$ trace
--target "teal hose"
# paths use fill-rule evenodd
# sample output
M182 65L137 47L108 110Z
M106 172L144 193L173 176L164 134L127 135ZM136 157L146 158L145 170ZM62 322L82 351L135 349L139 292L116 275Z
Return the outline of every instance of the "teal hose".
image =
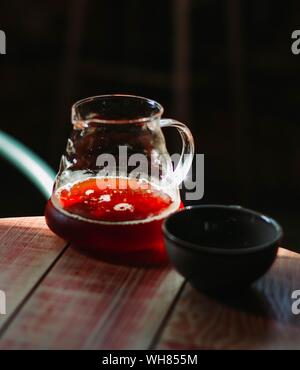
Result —
M53 183L55 178L55 173L52 168L32 151L25 146L20 142L15 139L9 135L0 130L0 156L2 156L8 161L22 172L41 192L48 200L52 192Z

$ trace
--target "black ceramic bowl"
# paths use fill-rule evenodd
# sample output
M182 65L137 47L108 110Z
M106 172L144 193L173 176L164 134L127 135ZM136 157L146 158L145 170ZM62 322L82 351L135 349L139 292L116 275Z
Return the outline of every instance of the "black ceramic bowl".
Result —
M194 286L202 291L209 293L231 293L245 288L263 275L269 268L275 260L278 248L278 244L282 236L282 229L276 221L264 215L251 210L236 206L207 205L188 207L169 216L165 221L163 225L165 244L171 261L177 270Z

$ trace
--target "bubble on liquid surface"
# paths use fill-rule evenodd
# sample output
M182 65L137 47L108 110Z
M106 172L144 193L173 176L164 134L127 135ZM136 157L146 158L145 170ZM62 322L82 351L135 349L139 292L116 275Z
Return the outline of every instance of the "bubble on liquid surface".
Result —
M110 202L111 198L109 194L103 194L105 195L101 195L99 198L99 201L102 202Z
M120 203L118 204L113 207L115 211L128 211L133 212L134 208L131 204L127 203Z
M90 189L88 190L86 190L85 195L89 196L90 195L94 193L94 190Z

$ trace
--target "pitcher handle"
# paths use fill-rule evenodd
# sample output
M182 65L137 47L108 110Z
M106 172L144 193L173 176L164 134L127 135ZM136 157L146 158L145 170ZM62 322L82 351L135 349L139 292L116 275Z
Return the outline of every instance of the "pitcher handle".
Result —
M182 150L179 162L176 167L173 173L176 185L180 185L187 175L192 164L194 153L194 140L191 132L188 127L184 124L176 120L166 118L168 119L160 119L160 127L175 127L179 131L182 141Z

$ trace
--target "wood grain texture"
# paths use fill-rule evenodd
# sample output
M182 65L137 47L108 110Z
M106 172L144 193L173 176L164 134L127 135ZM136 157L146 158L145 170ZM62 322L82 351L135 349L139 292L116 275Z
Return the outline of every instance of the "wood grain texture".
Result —
M108 264L81 254L71 247L64 254L40 285L11 324L0 340L0 349L21 349L144 349L149 347L157 331L181 285L184 280L171 268L142 269Z
M6 315L0 315L0 332L7 321L11 318L15 311L27 296L66 246L66 242L54 235L47 227L43 217L29 217L25 218L14 218L0 219L0 289L4 291L6 295L6 303L7 309Z
M292 313L291 306L294 301L291 297L292 291L300 289L300 255L280 248L277 260L269 272L259 281L253 287L245 296L221 302L201 294L192 288L188 283L181 296L157 346L161 349L300 349L300 316Z
M43 216L19 219L0 219L0 288L7 293L7 315L0 315L0 349L147 349L155 342L158 349L300 349L300 316L292 313L292 291L300 289L300 255L280 249L278 257L271 270L244 295L227 301L222 301L200 294L188 284L184 287L178 301L174 304L183 283L183 278L169 267L152 269L135 268L108 264L82 254L72 247L66 248L66 243L50 232L44 222Z

